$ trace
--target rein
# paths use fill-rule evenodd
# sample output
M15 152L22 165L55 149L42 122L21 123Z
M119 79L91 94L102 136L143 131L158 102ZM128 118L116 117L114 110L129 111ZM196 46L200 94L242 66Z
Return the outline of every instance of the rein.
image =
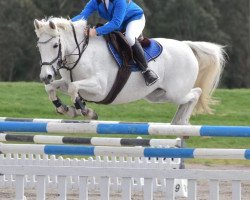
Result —
M71 22L71 25L75 42L76 43L76 47L73 51L76 49L78 50L78 54L74 54L72 53L64 56L67 57L68 57L72 55L78 55L78 58L75 62L71 63L68 64L75 64L71 67L69 67L68 68L66 59L62 60L61 61L59 65L60 65L59 69L65 69L69 71L70 71L70 78L72 83L73 81L73 79L72 70L76 67L80 60L82 56L88 45L89 41L89 29L88 27L88 31L86 36L82 42L80 43L78 43L78 42L74 25ZM82 50L80 48L80 44L83 43ZM84 44L83 42L84 40Z

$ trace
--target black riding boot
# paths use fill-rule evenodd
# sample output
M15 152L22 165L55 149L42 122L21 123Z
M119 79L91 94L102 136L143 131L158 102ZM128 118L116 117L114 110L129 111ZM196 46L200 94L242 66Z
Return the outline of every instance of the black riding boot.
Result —
M142 71L142 74L145 80L147 86L149 86L153 84L159 79L158 75L154 72L152 70L148 69L148 64L146 60L144 55L144 51L140 43L136 40L135 44L132 47L134 58L138 65Z

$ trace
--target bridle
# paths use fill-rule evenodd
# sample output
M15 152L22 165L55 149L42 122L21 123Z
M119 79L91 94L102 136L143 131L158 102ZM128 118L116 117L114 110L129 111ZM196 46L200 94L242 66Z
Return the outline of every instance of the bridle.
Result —
M57 71L53 65L56 61L58 61L57 65L59 65L60 61L62 60L62 56L61 45L60 36L59 38L59 47L57 57L52 60L53 61L47 62L42 62L42 58L40 58L40 66L43 67L45 65L50 65L52 68L55 74L56 75L57 75ZM54 36L52 37L46 41L42 42L39 42L38 40L38 44L45 44L49 43L52 39L56 38L56 36Z
M76 44L76 48L72 51L72 53L65 55L65 57L63 60L62 55L62 48L60 36L59 35L59 39L58 44L59 44L58 53L56 57L52 61L48 62L42 62L42 58L39 59L41 59L40 66L42 67L45 65L49 65L52 67L54 74L55 72L55 77L57 74L57 70L64 69L70 71L70 78L72 83L73 81L73 79L72 70L76 67L80 60L82 56L88 45L89 41L89 27L87 27L87 34L81 42L79 44L78 42L74 25L71 23L72 30L74 38ZM73 66L72 67L68 67L66 57L72 56L73 55L78 55L78 57L76 61L72 63L68 63L68 65L73 64ZM54 36L47 40L48 41L40 42L38 40L38 44L46 44L56 37L57 36ZM59 67L55 68L53 65L57 60L57 66ZM77 54L73 54L73 53L77 48L78 52ZM83 43L82 49L80 48L80 44Z

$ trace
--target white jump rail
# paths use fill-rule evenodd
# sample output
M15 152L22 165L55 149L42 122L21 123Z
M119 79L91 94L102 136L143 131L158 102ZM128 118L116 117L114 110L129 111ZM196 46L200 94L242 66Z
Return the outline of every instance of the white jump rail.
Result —
M77 137L56 136L42 135L30 135L14 134L0 133L0 142L30 142L40 144L81 144L85 145L102 146L152 146L173 147L180 147L181 145L181 140L180 138L172 139L144 139L137 137L136 139L134 138L118 138L96 137L87 138Z

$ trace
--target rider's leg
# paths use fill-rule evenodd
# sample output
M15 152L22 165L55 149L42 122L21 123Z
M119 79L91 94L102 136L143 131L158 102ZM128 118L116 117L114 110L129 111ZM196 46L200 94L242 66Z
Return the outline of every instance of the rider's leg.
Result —
M146 85L151 85L155 83L158 79L159 77L153 71L148 69L148 64L145 58L143 49L137 39L139 37L143 30L145 26L145 19L144 14L141 19L132 21L129 23L128 24L126 28L126 32L125 36L128 42L132 48L135 60L141 69L146 83Z
M146 60L144 55L144 51L141 45L137 40L134 45L132 47L135 61L136 61L140 68L141 68L144 79L145 79L146 85L150 86L151 85L155 83L158 79L159 78L157 74L148 68L148 64Z

